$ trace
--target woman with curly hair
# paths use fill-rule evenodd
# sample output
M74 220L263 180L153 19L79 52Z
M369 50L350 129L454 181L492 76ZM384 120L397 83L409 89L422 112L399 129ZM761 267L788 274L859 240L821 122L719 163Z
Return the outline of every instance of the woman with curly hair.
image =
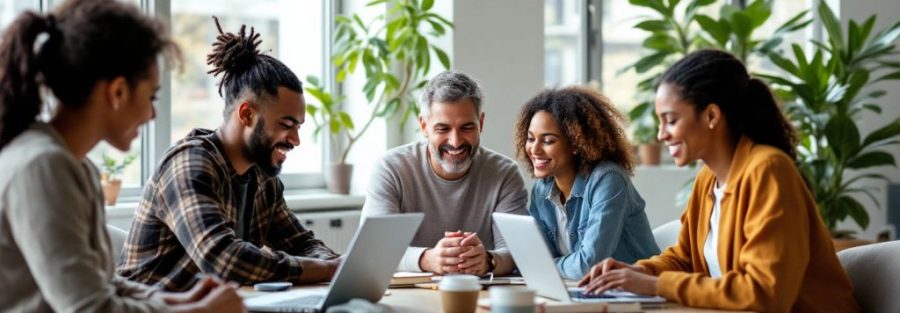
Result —
M516 128L515 145L517 156L537 180L532 190L529 212L537 221L552 252L559 272L567 279L579 279L597 262L610 256L630 263L659 253L644 210L645 203L630 181L634 167L632 150L620 125L622 116L605 97L589 89L578 86L544 91L527 102L520 113Z

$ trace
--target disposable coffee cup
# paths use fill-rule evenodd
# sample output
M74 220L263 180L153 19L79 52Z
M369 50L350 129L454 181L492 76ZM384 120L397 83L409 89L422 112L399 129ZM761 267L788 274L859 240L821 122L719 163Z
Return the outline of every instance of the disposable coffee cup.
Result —
M501 287L497 286L490 289L491 313L536 313L535 298L535 292L530 289L522 287Z
M449 275L443 277L440 282L439 287L441 295L443 309L445 313L471 313L475 312L477 306L477 302L481 288L478 277L473 275Z

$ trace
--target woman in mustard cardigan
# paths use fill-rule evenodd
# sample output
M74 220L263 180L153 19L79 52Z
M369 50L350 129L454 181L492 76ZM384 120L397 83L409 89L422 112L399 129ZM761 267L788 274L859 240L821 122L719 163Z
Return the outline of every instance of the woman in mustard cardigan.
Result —
M731 54L715 50L702 50L690 54L666 71L657 90L656 110L660 123L658 139L665 142L677 165L681 166L700 159L705 164L697 176L692 193L681 219L682 227L677 244L665 250L661 255L629 265L610 258L600 262L579 283L589 293L618 288L641 294L658 295L687 306L769 312L859 312L848 277L837 259L830 235L820 218L814 201L794 163L796 155L794 130L781 113L768 87L759 79L751 78L743 64Z

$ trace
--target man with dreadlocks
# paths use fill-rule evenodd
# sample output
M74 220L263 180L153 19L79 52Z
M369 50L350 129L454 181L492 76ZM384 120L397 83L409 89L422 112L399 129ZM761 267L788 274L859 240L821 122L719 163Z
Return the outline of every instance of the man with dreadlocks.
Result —
M289 150L300 144L298 130L305 118L305 105L300 82L295 74L277 59L259 52L260 36L251 28L248 36L244 25L238 34L224 32L215 18L219 34L207 62L215 68L208 73L221 76L219 91L225 97L224 122L217 130L195 129L166 152L159 166L145 188L120 260L119 274L134 281L161 286L170 290L186 290L198 280L198 273L210 273L241 284L250 284L266 281L289 281L295 283L310 283L330 280L336 269L338 255L313 236L288 209L283 198L283 185L277 176Z

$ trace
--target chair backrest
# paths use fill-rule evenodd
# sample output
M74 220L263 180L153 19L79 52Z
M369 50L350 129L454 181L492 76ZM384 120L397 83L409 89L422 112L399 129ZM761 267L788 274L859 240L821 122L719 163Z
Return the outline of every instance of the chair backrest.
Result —
M674 220L668 222L653 229L653 235L658 246L662 250L677 243L678 238L681 228L681 220Z
M127 240L128 232L113 225L107 224L107 229L111 242L111 246L113 255L113 259L117 266L119 261L122 250L123 250L125 241Z
M854 296L864 312L886 312L893 313L900 312L900 272L900 241L891 241L852 248L840 251L837 255L848 275L854 288Z

